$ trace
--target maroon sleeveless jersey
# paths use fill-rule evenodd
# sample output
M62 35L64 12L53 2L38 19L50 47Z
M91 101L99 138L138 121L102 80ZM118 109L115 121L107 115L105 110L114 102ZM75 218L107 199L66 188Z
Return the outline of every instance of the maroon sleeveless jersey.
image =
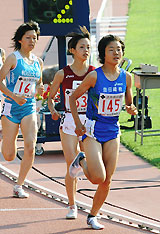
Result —
M64 96L64 108L66 112L70 112L69 98L73 92L78 86L89 72L93 71L96 68L90 65L87 72L82 76L79 76L74 73L71 69L69 65L63 68L64 74L64 78L62 84L62 88ZM87 109L87 102L88 94L86 93L79 98L78 97L77 104L77 109L79 114L85 114Z

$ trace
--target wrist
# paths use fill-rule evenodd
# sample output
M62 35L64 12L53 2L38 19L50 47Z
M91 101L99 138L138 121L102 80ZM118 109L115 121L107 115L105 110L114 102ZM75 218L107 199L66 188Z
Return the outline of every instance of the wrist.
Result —
M16 99L17 95L13 93L10 95L10 99L11 97L14 101Z
M57 111L53 110L51 111L51 115L55 114L56 112Z

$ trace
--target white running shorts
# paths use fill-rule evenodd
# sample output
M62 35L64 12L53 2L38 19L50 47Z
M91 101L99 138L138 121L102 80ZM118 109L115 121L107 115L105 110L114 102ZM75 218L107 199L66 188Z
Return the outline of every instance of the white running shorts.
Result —
M76 128L73 117L72 118L72 114L67 112L68 113L64 113L64 114L61 118L60 126L60 130L61 128L63 132L67 134L77 136L75 132L75 128ZM86 115L84 114L79 114L80 119L82 123L83 124L84 124L86 119ZM82 136L80 136L79 139L80 142L82 140Z

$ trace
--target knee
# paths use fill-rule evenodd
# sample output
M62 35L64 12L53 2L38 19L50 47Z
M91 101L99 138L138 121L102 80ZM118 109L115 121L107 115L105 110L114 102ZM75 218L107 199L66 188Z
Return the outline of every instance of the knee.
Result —
M4 152L2 149L2 152L3 156L6 161L13 161L15 158L16 154L12 152Z
M93 184L99 184L104 183L105 179L105 176L92 176L90 180L92 183Z
M26 144L25 142L25 146L24 150L28 152L29 156L30 155L34 154L35 150L35 144L32 142L27 142Z
M110 188L111 182L111 178L106 178L106 179L103 184L104 188L108 190Z

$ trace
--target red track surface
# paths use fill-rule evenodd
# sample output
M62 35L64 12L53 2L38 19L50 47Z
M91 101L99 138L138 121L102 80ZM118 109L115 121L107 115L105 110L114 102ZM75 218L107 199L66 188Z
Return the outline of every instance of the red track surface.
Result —
M29 190L30 195L29 199L17 199L12 197L13 182L4 176L0 174L0 226L3 234L18 233L50 234L51 233L57 234L62 233L74 233L78 234L83 232L88 234L92 231L87 229L85 212L79 211L78 219L74 221L69 221L65 220L65 217L67 205L61 202L57 202L54 200ZM160 180L160 175L159 170L151 166L140 158L136 157L122 146L121 145L120 156L116 172L113 178L113 180L110 193L107 200L108 203L115 206L121 207L121 209L106 204L104 204L102 208L111 212L116 212L116 213L156 224L158 223L133 214L129 212L122 210L124 208L155 219L159 219L159 209L155 207L158 204L160 188L154 186L160 184L157 182L138 182L137 180L152 180L156 181ZM48 176L53 178L56 182L49 179L32 169L29 173L27 179L41 186L66 196L65 187L57 183L58 182L64 184L65 166L64 158L61 149L60 142L44 143L45 154L42 156L37 156L35 160L34 167ZM145 231L125 225L116 223L108 220L100 219L106 228L98 233L123 234L150 233ZM93 196L93 191L86 192L85 189L95 189L96 187L86 180L82 173L78 185L78 190L82 189L85 191L81 191L86 195ZM16 173L18 173L20 160L16 158L12 163L5 162L1 155L0 162L2 165ZM92 199L88 198L77 192L76 200L91 205ZM20 147L24 144L20 140L17 145ZM19 149L19 154L23 155L23 149ZM140 186L150 186L147 188L140 188ZM127 187L134 187L136 188L124 189ZM134 180L134 182L128 180Z

